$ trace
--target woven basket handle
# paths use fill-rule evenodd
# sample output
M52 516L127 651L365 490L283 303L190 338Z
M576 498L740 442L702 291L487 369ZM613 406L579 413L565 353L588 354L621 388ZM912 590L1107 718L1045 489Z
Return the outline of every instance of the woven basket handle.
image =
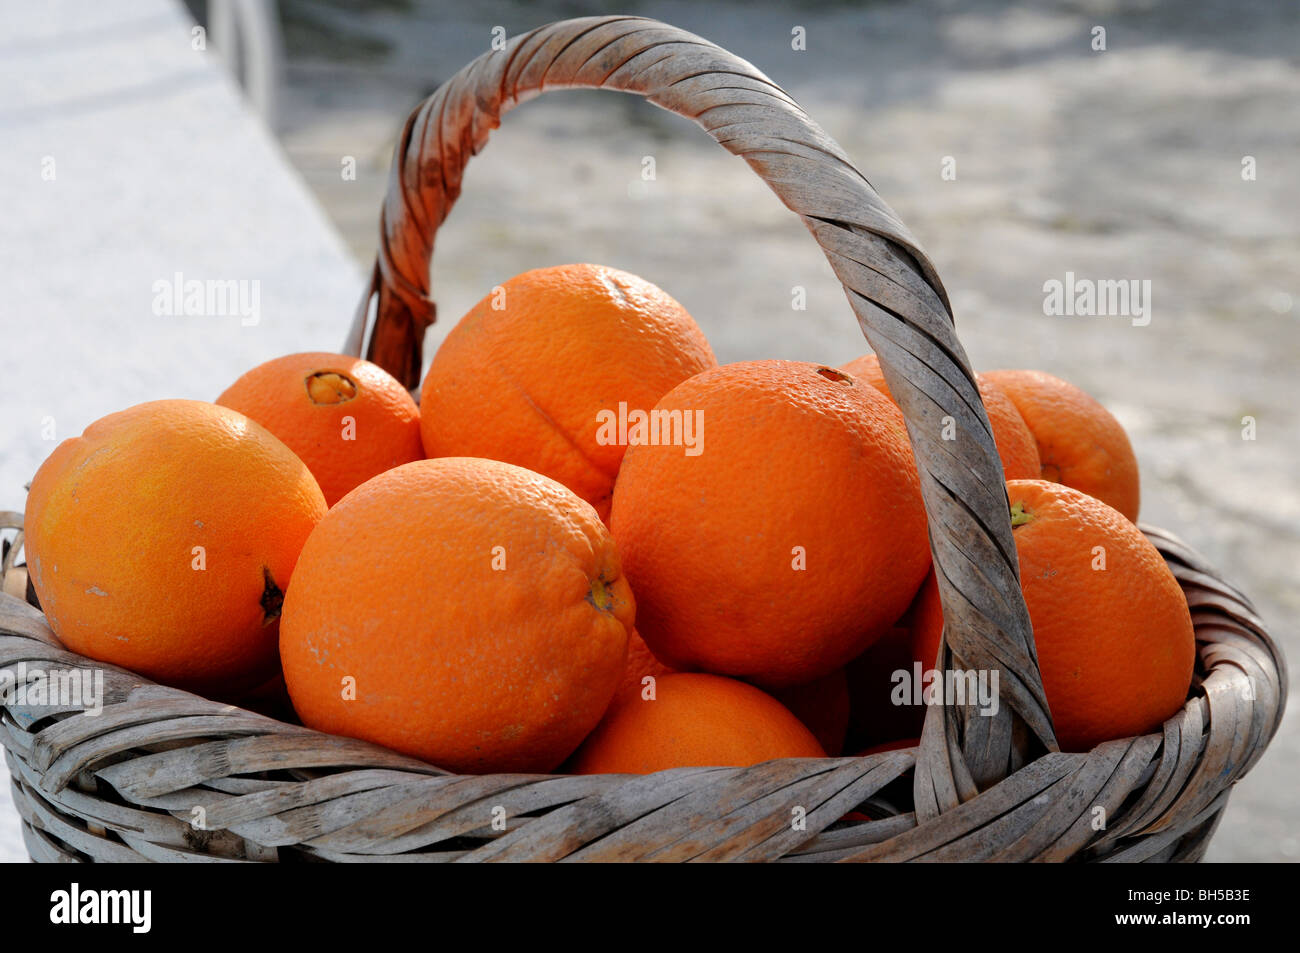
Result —
M946 625L941 663L998 674L1000 703L997 715L980 715L973 706L930 707L918 761L917 810L922 817L945 811L1016 768L1032 753L1033 735L1049 750L1056 748L1018 576L1003 475L988 421L964 352L955 335L949 304L934 267L907 229L843 152L784 91L747 62L692 34L653 20L630 17L594 17L556 22L515 38L502 50L485 53L455 75L411 114L402 131L381 216L381 241L371 283L359 307L346 348L355 355L362 351L372 295L379 297L366 355L414 388L419 379L423 335L436 313L430 295L430 263L435 235L460 193L463 170L510 108L548 89L597 88L633 93L696 122L731 153L741 156L813 233L837 275L905 417L919 469ZM955 421L956 439L941 439L946 417Z

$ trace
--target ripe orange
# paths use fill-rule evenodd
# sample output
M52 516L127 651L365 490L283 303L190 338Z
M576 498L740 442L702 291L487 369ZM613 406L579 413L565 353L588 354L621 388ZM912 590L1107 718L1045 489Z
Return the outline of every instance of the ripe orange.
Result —
M658 660L654 655L636 630L632 629L629 634L627 658L622 681L615 696L631 691L641 692L644 687L643 679L648 676L652 676L656 679L676 671Z
M623 675L634 604L611 537L591 507L555 481L517 466L481 459L445 458L408 463L366 482L333 507L308 540L285 601L280 648L286 683L296 711L308 727L369 740L458 772L548 771L560 764L599 721Z
M424 457L418 408L403 386L382 368L359 358L327 353L297 353L268 361L247 372L217 398L217 403L243 413L275 434L309 466L330 507L357 485L386 470Z
M850 718L845 750L856 750L882 741L920 734L926 710L923 705L893 703L898 672L902 672L909 680L915 677L914 663L919 660L914 649L910 609L908 615L845 667L850 704ZM922 672L933 667L932 659L922 663Z
M880 639L846 667L850 699L850 748L859 748L897 738L918 736L923 726L926 707L909 703L901 705L894 703L898 672L904 672L912 685L916 678L935 668L944 623L935 574L932 568L905 614L886 636Z
M1033 435L1016 406L997 386L984 375L977 375L976 380L990 423L995 444L1001 460L1005 479L1033 479L1039 477L1041 470L1039 452ZM842 365L841 369L868 383L892 400L892 395L881 371L876 354L868 354Z
M982 401L989 419L995 445L1003 466L1004 480L1037 478L1042 469L1038 448L1033 434L1015 405L999 387L981 374L977 374L976 379Z
M831 756L837 756L843 749L850 718L850 696L845 670L841 668L811 682L773 690L772 695L790 710L814 735L826 753Z
M673 386L716 363L706 338L683 307L656 286L629 273L596 265L578 264L533 270L514 277L468 312L442 342L422 386L423 444L428 456L480 456L517 464L554 478L594 505L604 520L608 517L611 490L626 448L638 429L633 415L645 414Z
M1076 386L1045 372L1030 370L1004 370L986 373L984 377L1003 391L1016 406L1035 438L1041 460L1041 478L1072 487L1107 503L1132 521L1138 518L1140 498L1138 465L1128 437L1119 422L1096 400Z
M228 693L254 687L277 672L276 646L281 600L305 540L327 510L320 489L298 457L265 429L233 410L195 401L167 400L141 404L93 423L82 435L61 443L36 473L27 502L25 521L26 551L33 584L54 633L73 652L129 668L151 679L205 693Z
M669 666L743 677L771 686L807 683L840 667L883 633L902 614L929 566L928 536L919 483L900 412L876 390L839 371L802 362L766 361L726 365L700 374L672 389L654 410L700 421L704 438L697 456L668 443L630 447L616 485L611 523L639 608L638 629L656 656Z
M1193 672L1195 641L1188 605L1180 586L1158 551L1133 523L1099 500L1058 484L1040 481L1012 481L1008 487L1023 592L1031 620L1045 691L1062 751L1086 751L1103 741L1155 731L1184 705Z
M921 662L926 669L935 667L943 631L944 621L936 575L932 568L909 610L906 622L909 631L912 659Z
M615 700L608 713L575 754L571 767L578 774L621 773L641 774L687 766L745 766L773 759L792 757L825 757L824 752L811 732L779 702L755 687L731 679L704 673L675 673L658 678L655 700L645 700L638 694L623 694Z

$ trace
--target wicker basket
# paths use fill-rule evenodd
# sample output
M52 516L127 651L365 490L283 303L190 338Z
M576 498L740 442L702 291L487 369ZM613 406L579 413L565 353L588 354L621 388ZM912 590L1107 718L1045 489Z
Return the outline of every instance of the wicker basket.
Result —
M457 776L368 743L327 735L157 684L64 650L30 599L0 594L0 669L81 669L104 672L104 710L95 717L6 697L0 729L29 853L39 861L856 860L1048 860L1195 861L1202 856L1235 782L1253 766L1280 723L1286 692L1284 661L1246 599L1177 539L1143 526L1182 584L1195 622L1199 662L1188 702L1160 733L1109 742L1084 755L1058 753L1018 580L1003 476L988 423L935 269L906 229L837 145L779 88L748 63L690 34L646 18L606 17L565 21L537 29L472 62L419 107L405 123L381 220L381 250L348 343L414 386L420 370L422 333L434 317L428 278L434 235L459 193L462 171L510 107L548 88L602 88L634 93L693 120L752 167L805 223L830 260L905 416L920 472L946 624L940 658L945 666L998 671L1004 703L992 718L965 707L930 706L919 747L866 757L775 761L746 768L690 768L643 776ZM27 586L11 540L3 564L5 592L22 594ZM946 415L958 421L956 442L937 439ZM21 530L21 517L4 513L0 527ZM871 820L844 820L857 807Z

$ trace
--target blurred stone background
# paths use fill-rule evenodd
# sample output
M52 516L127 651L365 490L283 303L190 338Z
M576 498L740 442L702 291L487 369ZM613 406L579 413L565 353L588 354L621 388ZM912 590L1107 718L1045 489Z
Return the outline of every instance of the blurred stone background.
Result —
M663 2L360 0L279 0L285 66L266 115L275 138L251 134L196 66L112 96L53 110L68 143L100 141L109 125L121 141L108 156L76 156L56 214L18 190L0 234L12 259L0 271L19 292L3 314L5 336L29 359L22 372L62 396L61 433L118 408L94 401L122 383L91 372L100 340L35 321L24 309L101 296L147 314L149 282L183 257L188 275L266 275L268 321L259 328L173 331L165 322L122 319L123 347L114 372L131 377L132 397L213 397L231 371L286 351L341 345L376 248L378 214L397 133L411 108L489 45L495 26L512 36L557 18L615 12L652 16L696 32L758 65L838 140L933 257L953 301L959 332L976 369L1037 366L1076 382L1102 400L1128 428L1143 468L1143 518L1183 535L1251 595L1276 638L1297 658L1300 426L1294 409L1299 348L1296 263L1300 254L1300 6L1268 0L1047 0L1029 5L988 0ZM441 317L425 345L429 357L454 321L495 285L523 269L591 260L633 271L659 284L691 310L723 362L776 356L838 364L867 350L843 294L811 236L751 172L691 124L627 95L561 91L518 107L467 170L463 195L438 237L433 286ZM9 109L0 93L0 128L13 128L22 160L0 182L15 183L49 146L36 109L23 100L30 56L58 60L49 70L94 90L120 80L121 64L175 57L188 39L176 17L149 12L178 0L148 0L112 25L84 25L101 7L70 0L83 27L70 39L51 33L44 51L7 43L0 24L0 73L19 104ZM1300 857L1300 731L1292 711L1264 759L1236 789L1208 859L1293 861ZM1121 317L1045 317L1043 284L1070 271L1081 278L1151 280L1152 319L1142 328ZM48 448L35 435L43 404L13 388L0 415L4 509L21 508L21 485ZM66 228L94 159L120 173L108 202L117 217L177 250L133 257L133 233ZM203 271L202 236L185 225L241 200L240 232L208 239L240 251ZM216 127L232 148L195 148L205 161L179 168L167 148ZM3 858L22 854L12 815L0 831ZM355 273L314 207L313 196L355 260ZM80 256L99 283L86 290L82 271L58 262ZM301 182L273 170L277 142ZM807 289L807 311L791 309L792 287ZM189 14L208 22L208 2L189 0ZM642 181L643 157L654 157L656 179ZM1241 439L1246 416L1256 419L1256 440ZM807 49L792 49L793 28L803 27ZM114 60L103 51L115 42L132 55ZM1106 50L1092 49L1097 26L1105 28ZM138 342L173 356L150 360ZM1243 178L1243 159L1253 157L1255 178Z
M1250 593L1275 636L1298 658L1300 498L1296 376L1300 347L1296 262L1300 256L1300 6L1273 2L1062 0L1027 5L997 2L624 2L616 7L584 2L450 4L427 0L315 4L284 0L288 70L280 136L285 148L361 263L372 262L391 153L403 119L421 98L488 46L494 25L514 34L561 17L616 12L652 16L700 34L760 66L836 138L932 255L951 295L962 340L977 369L1036 366L1071 380L1099 397L1126 425L1141 461L1144 518L1183 535ZM428 356L458 317L501 280L529 268L585 259L624 268L658 283L684 304L706 331L721 362L774 357L840 363L867 350L843 294L811 236L753 174L690 123L631 97L601 92L553 92L514 110L469 167L461 199L438 236L433 287L441 317L425 344ZM1220 861L1300 859L1296 714L1293 708L1265 759L1238 787L1209 854ZM1151 280L1151 322L1140 328L1124 317L1045 317L1043 284L1068 272L1084 277ZM808 311L791 310L791 288L807 288ZM339 175L343 155L358 159L355 182ZM655 157L656 180L641 182L642 157ZM806 51L791 49L795 26L806 29ZM1256 440L1241 437L1246 416L1256 418ZM1106 50L1092 49L1095 26L1105 28ZM1255 179L1242 178L1245 156L1255 159ZM940 176L948 156L955 160L955 180Z

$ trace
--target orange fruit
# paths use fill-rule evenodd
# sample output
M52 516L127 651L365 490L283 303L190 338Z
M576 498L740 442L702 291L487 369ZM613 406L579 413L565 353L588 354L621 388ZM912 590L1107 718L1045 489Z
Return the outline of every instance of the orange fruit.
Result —
M537 269L512 278L469 311L442 343L423 382L421 402L424 447L428 456L477 456L518 464L556 479L596 507L603 520L608 516L611 490L627 445L642 432L636 422L673 386L716 363L706 338L684 308L655 285L625 272L588 263Z
M1008 483L1022 587L1032 624L1044 688L1062 751L1087 751L1103 741L1152 732L1181 709L1186 700L1195 660L1195 639L1188 606L1180 586L1154 545L1123 515L1101 501L1059 484L1039 480Z
M216 399L218 404L235 409L270 430L303 460L316 478L330 507L357 485L386 470L424 457L418 407L403 386L382 368L359 358L327 353L298 353L270 360L248 371Z
M1003 468L1004 480L1037 478L1042 469L1038 448L1033 434L1015 405L997 385L987 380L983 374L977 374L976 379L982 401L989 419L993 437Z
M640 692L645 687L643 679L648 676L653 676L656 680L662 676L671 673L675 670L665 665L657 659L636 630L632 629L629 634L627 658L622 682L616 692L617 696L629 691Z
M849 723L850 711L849 689L845 671L841 668L811 682L773 690L772 695L790 710L813 734L828 755L835 756L842 751Z
M850 726L852 747L858 748L890 739L920 735L925 715L925 705L896 704L899 671L906 674L908 686L914 686L919 670L922 680L927 672L935 668L943 626L943 618L935 574L932 568L905 614L891 630L846 667L850 702ZM910 699L916 697L905 691L904 697Z
M992 382L984 375L977 375L976 380L990 424L996 448L1003 466L1004 480L1039 478L1041 467L1038 448L1034 436L1014 403ZM840 369L868 383L892 400L892 394L888 387L875 354L867 354L843 365Z
M909 610L906 622L910 636L911 653L913 660L921 662L925 669L935 668L944 625L942 606L935 573L932 568Z
M1113 507L1133 522L1138 518L1140 498L1138 465L1129 439L1119 422L1097 401L1078 387L1047 373L1033 370L1003 370L986 373L983 377L1002 390L1015 405L1035 438L1041 461L1041 478L1065 485L1097 498Z
M610 707L609 712L576 752L570 767L577 774L621 773L641 774L687 766L744 766L780 758L826 756L814 736L790 711L762 690L735 680L704 673L675 673L658 678L654 700L645 700L638 694L620 695Z
M187 399L144 403L94 422L81 436L62 441L37 472L28 497L25 518L26 550L32 582L54 633L74 652L136 671L151 679L207 694L249 689L275 676L278 623L282 599L304 542L327 509L320 489L302 461L268 431L233 410Z
M611 537L592 507L555 481L517 466L481 459L447 458L408 463L360 485L331 510L308 540L284 605L280 647L286 685L303 724L326 732L366 739L458 772L550 771L562 762L599 721L623 675L634 604Z
M930 564L928 538L918 479L900 411L874 389L841 372L803 362L763 361L727 365L699 374L668 392L654 411L702 420L700 453L663 443L629 447L615 490L611 527L639 605L638 630L656 656L671 667L743 677L771 686L802 684L838 669L888 629L903 612Z

